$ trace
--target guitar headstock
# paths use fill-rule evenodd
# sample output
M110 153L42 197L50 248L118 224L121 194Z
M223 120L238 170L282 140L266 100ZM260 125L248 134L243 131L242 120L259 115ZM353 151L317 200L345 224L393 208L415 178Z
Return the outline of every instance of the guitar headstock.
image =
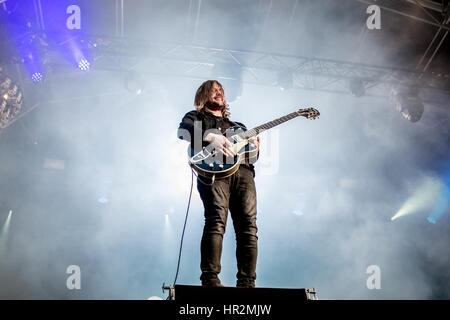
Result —
M299 109L298 111L295 112L300 116L302 116L308 119L315 119L319 117L320 116L320 112L314 108L307 108L303 109Z

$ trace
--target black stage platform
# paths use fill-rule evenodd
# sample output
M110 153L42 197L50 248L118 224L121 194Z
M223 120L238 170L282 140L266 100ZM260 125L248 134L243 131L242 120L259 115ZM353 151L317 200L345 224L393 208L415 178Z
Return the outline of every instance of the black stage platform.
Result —
M179 302L183 302L222 303L228 301L240 301L244 302L255 301L279 301L300 302L304 302L308 300L313 300L317 299L317 295L315 289L293 288L247 288L225 287L207 287L188 285L175 285L175 287L170 287L170 299Z

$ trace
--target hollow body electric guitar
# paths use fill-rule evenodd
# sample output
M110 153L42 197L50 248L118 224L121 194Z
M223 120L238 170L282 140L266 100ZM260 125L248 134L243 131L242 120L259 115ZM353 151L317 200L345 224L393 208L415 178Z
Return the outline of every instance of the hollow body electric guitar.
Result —
M258 151L258 147L254 144L248 141L248 139L276 126L281 124L298 116L302 116L309 119L315 119L320 115L319 111L313 108L305 108L291 113L287 115L248 130L238 126L231 127L223 133L232 144L231 148L237 156L231 157L226 157L219 151L214 148L211 144L205 147L203 147L201 151L197 152L190 146L188 151L189 157L189 164L200 176L214 180L217 179L229 177L237 171L241 162L247 158L250 164L256 162Z

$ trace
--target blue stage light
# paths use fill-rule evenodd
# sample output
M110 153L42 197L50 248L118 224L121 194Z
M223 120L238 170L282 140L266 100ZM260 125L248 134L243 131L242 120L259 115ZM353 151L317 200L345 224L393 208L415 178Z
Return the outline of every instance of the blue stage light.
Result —
M38 82L42 81L43 77L42 73L38 72L33 73L31 76L31 80L32 78L33 82Z
M89 61L85 59L81 59L78 63L78 68L83 71L88 71L90 69L90 65Z

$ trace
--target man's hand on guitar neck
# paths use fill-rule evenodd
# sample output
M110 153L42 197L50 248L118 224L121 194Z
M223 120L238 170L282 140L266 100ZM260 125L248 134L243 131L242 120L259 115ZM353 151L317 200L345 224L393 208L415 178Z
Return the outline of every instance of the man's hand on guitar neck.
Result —
M234 145L224 136L220 134L209 133L204 139L207 142L211 144L214 148L227 157L233 157L237 154L233 151L232 147Z

